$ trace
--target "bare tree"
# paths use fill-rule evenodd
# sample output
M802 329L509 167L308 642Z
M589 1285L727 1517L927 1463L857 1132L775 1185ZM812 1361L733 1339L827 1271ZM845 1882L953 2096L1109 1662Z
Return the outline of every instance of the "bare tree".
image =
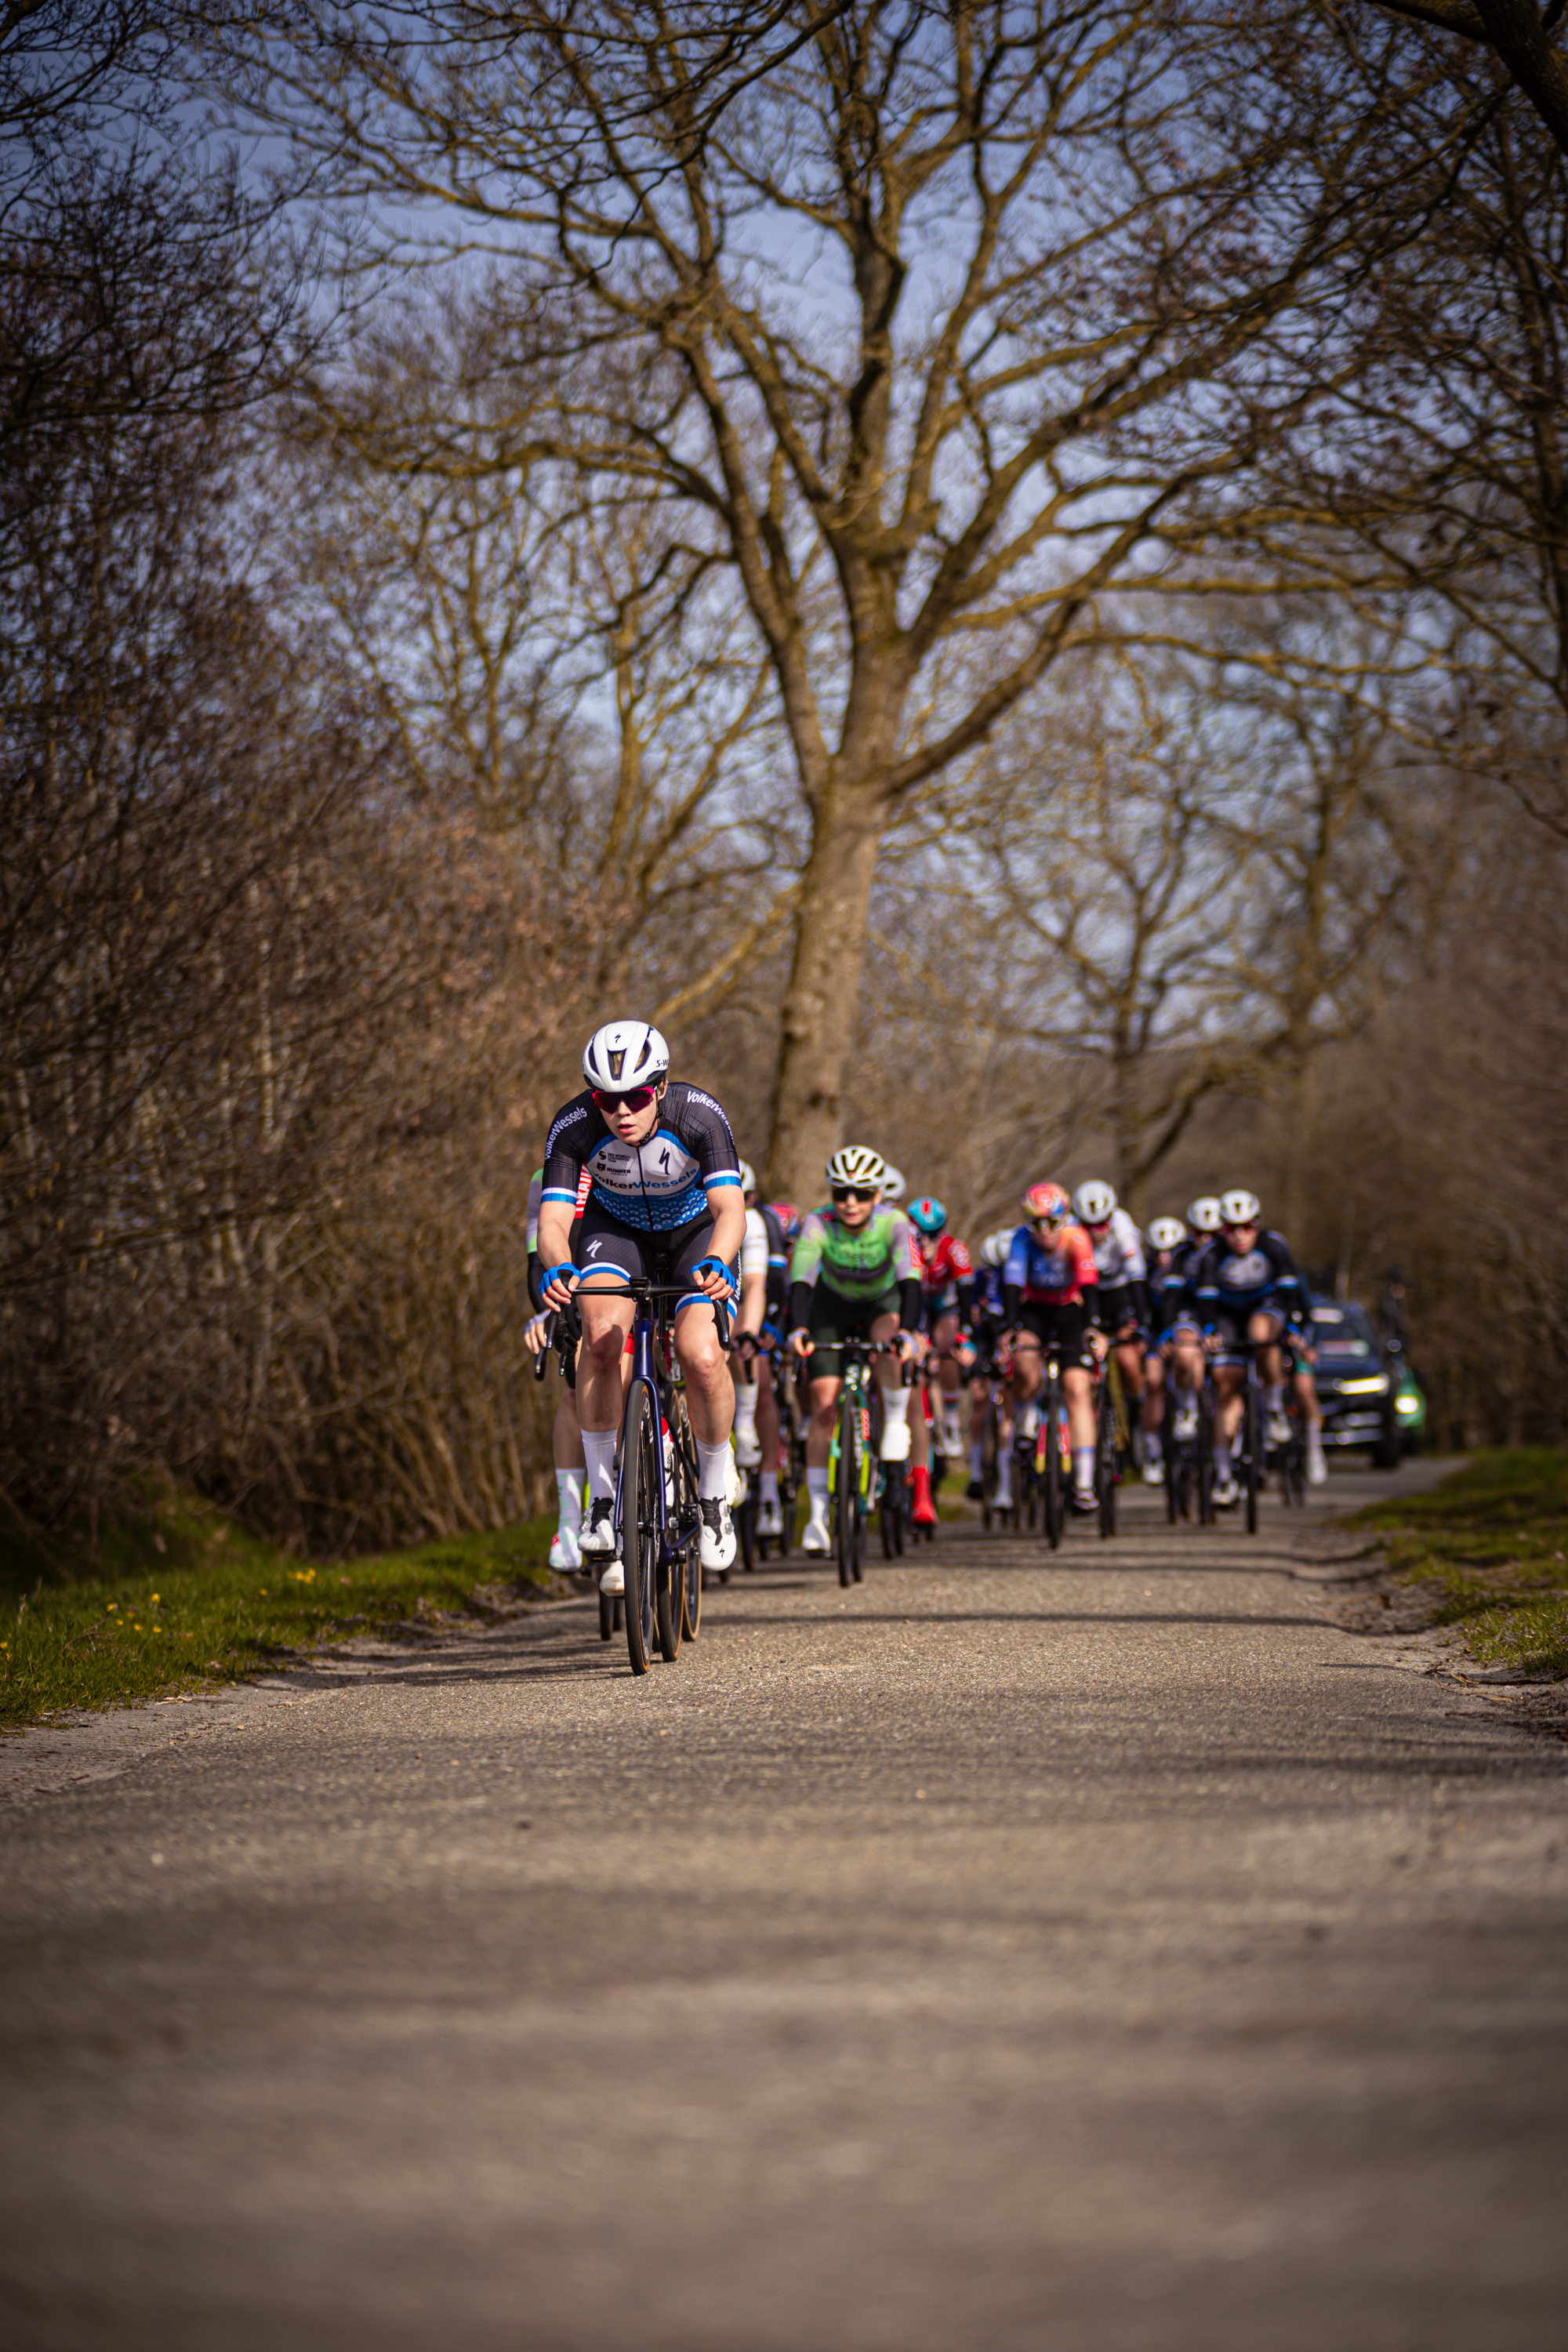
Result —
M616 379L573 391L557 447L677 503L689 538L733 568L775 687L810 826L784 1010L770 1163L777 1181L804 1182L835 1140L879 845L915 789L974 747L1092 624L1096 599L1114 582L1153 578L1184 493L1236 471L1282 397L1265 369L1228 398L1220 390L1266 330L1328 292L1342 306L1358 228L1344 198L1365 126L1312 118L1283 83L1255 79L1237 110L1236 29L1128 6L1049 5L1027 20L966 0L946 17L879 1L682 17L627 5L579 20L531 5L484 15L429 0L384 34L357 13L321 5L247 14L226 37L222 71L237 103L294 138L316 186L384 205L389 257L406 245L410 206L437 205L439 234L505 255L513 310L530 322L567 303ZM959 638L988 649L957 700L931 686Z
M1385 13L1455 37L1461 42L1489 51L1529 101L1560 151L1568 154L1568 68L1557 46L1563 21L1563 0L1371 0Z

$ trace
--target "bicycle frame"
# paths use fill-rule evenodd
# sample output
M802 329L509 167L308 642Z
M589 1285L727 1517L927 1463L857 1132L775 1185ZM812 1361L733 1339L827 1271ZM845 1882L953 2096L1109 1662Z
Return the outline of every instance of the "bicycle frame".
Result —
M632 1328L633 1366L623 1401L622 1427L627 1426L634 1392L639 1386L648 1392L656 1415L656 1430L673 1425L665 1410L665 1385L668 1386L672 1403L675 1383L668 1368L673 1323L667 1301L691 1296L689 1285L655 1285L639 1276L622 1283L579 1285L575 1297L629 1296L636 1305ZM660 1569L668 1572L698 1531L701 1515L697 1511L671 1531L664 1475L654 1480ZM625 1449L617 1475L613 1510L618 1547L624 1538L624 1494L626 1466ZM721 1341L726 1336L726 1310L715 1305ZM659 1371L656 1343L662 1348L666 1370Z

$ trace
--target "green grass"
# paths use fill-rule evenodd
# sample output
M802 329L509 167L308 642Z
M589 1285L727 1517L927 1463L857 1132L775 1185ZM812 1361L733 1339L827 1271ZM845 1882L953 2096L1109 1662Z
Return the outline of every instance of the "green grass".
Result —
M1477 1659L1536 1674L1568 1675L1568 1449L1519 1449L1484 1452L1430 1494L1373 1505L1357 1515L1358 1524L1385 1531L1390 1564L1406 1583L1426 1588L1434 1597L1433 1622L1463 1627L1467 1644Z
M451 1613L480 1615L501 1596L495 1589L544 1585L553 1518L531 1520L502 1530L436 1541L413 1550L330 1563L293 1559L189 1496L170 1493L146 1496L143 1507L100 1528L95 1561L70 1543L46 1538L0 1505L0 1726L16 1727L68 1707L100 1708L276 1670L293 1655L337 1637L370 1633Z

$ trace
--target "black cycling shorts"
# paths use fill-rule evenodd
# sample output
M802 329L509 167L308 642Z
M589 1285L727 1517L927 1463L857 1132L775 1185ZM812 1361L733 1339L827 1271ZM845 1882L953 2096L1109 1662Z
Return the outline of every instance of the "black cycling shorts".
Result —
M1112 1286L1100 1286L1098 1294L1099 1318L1101 1329L1113 1339L1128 1325L1136 1325L1137 1308L1131 1283Z
M874 1298L858 1301L843 1297L819 1279L813 1289L808 1325L814 1346L804 1366L808 1380L842 1378L841 1342L850 1339L869 1340L873 1323L889 1314L897 1324L901 1295L896 1287Z
M1248 1339L1247 1327L1253 1316L1260 1312L1270 1315L1282 1329L1287 1317L1271 1290L1239 1296L1228 1303L1215 1317L1212 1333L1217 1343L1215 1352L1215 1360L1234 1362L1244 1360Z
M1070 1302L1022 1302L1019 1311L1019 1330L1034 1334L1043 1348L1054 1341L1061 1362L1068 1368L1077 1365L1084 1351L1088 1320L1086 1305L1081 1300Z
M577 1299L593 1293L595 1269L613 1268L627 1276L647 1278L658 1285L688 1284L698 1261L711 1255L712 1216L704 1216L670 1232L649 1234L629 1227L609 1214L591 1197L574 1233L574 1257L583 1270L585 1286L580 1286ZM706 1296L693 1282L689 1300L703 1301ZM677 1312L689 1302L686 1297L677 1302ZM602 1285L607 1292L616 1286L606 1281Z

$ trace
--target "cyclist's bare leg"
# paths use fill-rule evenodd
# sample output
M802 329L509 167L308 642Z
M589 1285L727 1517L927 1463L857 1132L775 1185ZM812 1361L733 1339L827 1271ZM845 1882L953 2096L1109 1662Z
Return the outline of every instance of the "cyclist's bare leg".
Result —
M597 1294L588 1286L580 1286L575 1295L584 1331L578 1351L577 1412L581 1431L591 1435L618 1434L624 1400L623 1360L634 1317L634 1302L626 1295Z
M808 1468L826 1469L829 1464L834 1432L843 1382L839 1377L811 1380L809 1387L810 1416L806 1442L806 1461Z
M1062 1385L1066 1404L1070 1446L1076 1457L1086 1448L1092 1454L1096 1440L1096 1417L1093 1387L1089 1372L1079 1365L1063 1368Z
M1135 1402L1141 1401L1144 1388L1143 1343L1140 1338L1118 1339L1115 1350L1127 1396Z
M706 1301L682 1306L674 1321L674 1339L684 1379L687 1407L698 1445L716 1448L729 1443L734 1414L734 1390L727 1351L721 1347L715 1308Z
M1043 1360L1039 1342L1031 1332L1018 1334L1015 1340L1008 1390L1015 1405L1027 1403L1038 1394L1043 1382Z
M1159 1352L1151 1350L1144 1361L1144 1383L1140 1410L1140 1424L1148 1436L1157 1435L1163 1426L1166 1374L1163 1358Z
M559 1469L581 1469L584 1465L581 1429L578 1418L575 1392L563 1384L552 1424L552 1465Z

